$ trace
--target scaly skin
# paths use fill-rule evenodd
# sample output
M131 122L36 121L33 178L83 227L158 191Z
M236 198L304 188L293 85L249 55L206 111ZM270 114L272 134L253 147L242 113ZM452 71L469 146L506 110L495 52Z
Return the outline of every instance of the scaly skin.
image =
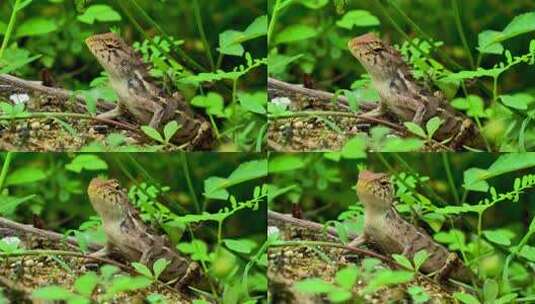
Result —
M385 43L373 34L369 33L352 39L348 44L349 50L359 61L370 75L373 84L381 98L378 109L364 114L373 117L381 116L388 113L393 115L402 122L411 121L423 127L431 117L438 116L443 122L439 130L435 133L434 138L440 141L449 140L448 145L455 150L465 145L472 145L478 148L483 147L483 141L477 128L471 120L453 109L449 104L441 92L432 92L425 87L418 84L413 78L408 65L404 62L400 53L396 49Z
M385 254L403 254L411 260L418 251L425 249L430 256L420 269L424 273L432 273L436 272L439 279L451 278L458 281L469 282L474 278L474 274L466 267L454 253L450 253L446 248L436 242L423 230L405 221L396 211L393 206L394 198L394 191L393 186L388 175L364 170L359 174L357 186L357 194L365 209L364 237L379 247Z
M90 36L85 42L89 49L108 74L111 86L118 95L118 103L116 108L108 112L102 113L97 117L111 119L129 112L140 124L147 125L155 129L161 129L165 123L173 119L177 120L181 127L173 138L173 142L180 144L191 142L193 146L208 147L211 140L211 129L209 124L204 118L195 115L181 94L177 92L170 96L166 95L161 89L152 82L146 66L131 47L124 42L120 37L113 33L107 33Z
M88 187L88 193L92 206L102 219L103 227L107 237L107 247L103 251L95 253L96 257L106 255L113 251L117 251L132 263L138 261L152 269L152 265L158 258L164 258L171 262L159 278L164 281L176 281L175 287L180 288L195 279L199 274L200 270L198 264L192 262L188 259L179 255L176 251L168 247L166 238L158 235L144 223L141 220L137 211L129 202L125 192L120 186L117 180L113 179L107 180L98 177L92 179Z

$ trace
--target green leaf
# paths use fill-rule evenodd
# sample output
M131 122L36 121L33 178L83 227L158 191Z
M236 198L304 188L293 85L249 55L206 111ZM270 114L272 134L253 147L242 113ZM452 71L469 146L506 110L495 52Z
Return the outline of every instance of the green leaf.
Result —
M503 31L485 31L479 34L479 45L478 50L482 53L501 54L503 47L500 42L510 39L519 35L527 33L535 30L535 11L518 15L505 27Z
M88 272L77 278L74 284L74 289L80 294L87 297L90 297L99 280L98 276L93 272Z
M421 249L423 250L418 251L413 258L416 270L419 270L421 266L426 262L430 255L425 249Z
M518 296L518 294L514 293L510 293L512 294L508 294L498 299L493 303L496 304L506 304L513 303L513 300L517 298Z
M140 127L144 134L145 134L150 138L156 141L161 143L165 143L165 141L159 132L155 129L149 126L142 126Z
M471 168L463 172L464 180L463 187L467 190L482 192L487 192L489 188L489 184L485 180L488 175L488 171L483 169L475 168Z
M327 296L329 300L333 303L340 303L345 302L353 297L352 293L348 290L337 289L329 292L328 292Z
M0 195L0 215L12 214L19 205L23 203L36 197L36 196L37 195L34 194L23 197L16 197Z
M443 122L439 117L434 117L430 119L429 119L426 124L426 128L428 136L428 138L432 138Z
M253 113L262 114L266 114L267 98L267 92L257 92L252 94L244 92L240 92L238 95L238 99L241 105L244 109Z
M280 32L279 32L275 38L275 44L291 43L308 39L315 37L319 33L316 28L311 27L307 25L301 24L297 24L293 25L290 25Z
M357 27L362 27L375 26L380 24L379 19L368 11L364 10L351 10L346 13L342 18L336 22L337 26L351 30L354 26Z
M535 262L535 247L530 246L528 245L524 245L518 254L518 255L523 257L527 259L532 262Z
M122 292L140 289L146 288L152 284L152 280L146 277L142 276L131 277L122 275L118 275L120 276L115 277L108 286L106 292L108 294L116 294Z
M93 154L80 154L73 158L70 163L65 165L65 167L68 171L72 171L78 173L79 173L83 170L93 171L104 170L108 169L107 163L98 156Z
M255 160L249 161L242 163L230 174L228 178L228 182L233 185L240 183L258 178L267 176L268 164L267 159L262 159L260 160Z
M223 242L229 249L234 251L237 252L247 254L251 253L257 246L256 242L253 241L248 239L237 239L239 240L231 239L224 239Z
M483 231L483 235L490 241L500 245L508 246L511 245L511 240L515 237L515 233L509 230L505 229L497 229L495 230L487 230Z
M328 4L329 1L327 0L295 0L295 2L299 3L308 8L316 10L321 8ZM291 4L293 2L291 1L286 1L287 5ZM280 6L284 7L285 3Z
M224 112L224 99L219 93L209 92L207 95L203 96L202 95L196 96L191 100L191 105L196 107L205 108L207 113L215 116L224 118L228 116L228 114Z
M9 73L13 71L18 70L22 67L32 62L41 57L41 55L31 56L29 51L24 49L14 48L10 47L5 49L3 56L0 60L0 74L5 73Z
M397 254L392 254L393 259L399 264L403 266L408 269L414 269L413 265L411 263L408 258L403 255Z
M492 279L486 279L484 283L483 290L484 303L492 303L496 300L499 293L499 286L496 280Z
M14 8L14 11L19 11L23 9L30 4L34 0L23 0L19 2L18 3Z
M455 299L456 299L466 304L480 304L479 300L475 297L473 295L467 294L463 292L455 292L453 295Z
M152 268L153 268L154 276L155 279L158 279L161 274L167 267L167 266L171 264L171 261L164 258L159 258L159 259L155 261Z
M225 185L227 181L225 178L217 177L210 177L204 180L204 195L208 198L214 199L227 200L230 194L229 193L225 188Z
M366 138L363 136L356 136L351 139L345 143L343 148L342 149L341 153L342 157L349 159L359 159L366 158L367 153L366 155L367 142Z
M527 110L529 105L535 101L535 97L529 94L525 93L516 93L518 94L510 95L503 95L499 96L503 104L509 107L520 110Z
M191 255L192 260L199 261L208 261L211 259L208 255L208 249L206 245L203 241L199 240L194 240L190 243L181 243L177 245L177 249L181 252Z
M149 268L145 265L137 262L132 262L131 264L134 269L139 273L145 276L146 277L153 279L154 277L152 273Z
M430 297L421 286L412 286L407 289L407 290L415 304L418 304L425 303L430 300Z
M48 287L43 287L36 290L32 292L32 296L33 298L37 298L45 300L67 300L75 295L67 289L64 288L59 286L46 286Z
M43 35L57 30L58 26L54 20L41 17L37 17L35 18L31 18L22 23L17 29L15 36L16 38L27 36L34 36Z
M499 55L503 53L504 49L503 45L498 42L493 42L499 39L501 33L497 31L490 30L486 30L478 34L478 45L477 49L478 49L480 53L495 54Z
M241 56L244 54L245 50L241 43L266 35L267 31L267 15L262 16L258 17L247 27L245 31L229 30L223 32L219 34L219 46L218 50L221 54L237 56Z
M351 289L356 282L358 277L358 271L357 267L353 266L348 266L336 272L335 279L336 284L344 289L348 290L352 290Z
M24 168L17 169L8 175L6 181L6 185L16 185L32 183L38 181L45 179L47 176L45 172L41 169L36 167L22 167Z
M465 98L455 98L450 104L456 109L462 110L466 111L467 115L471 117L486 117L487 115L484 109L484 102L482 98L476 95L469 95Z
M89 24L93 24L95 21L106 22L120 21L122 19L119 13L118 13L111 7L107 5L90 5L87 9L83 14L78 16L77 19L81 22Z
M298 155L292 154L283 154L281 155L274 155L269 158L268 169L269 173L277 173L281 172L298 170L304 167L305 163L302 157Z
M427 136L425 132L422 128L422 127L415 123L411 122L404 122L404 126L412 133L422 138L427 138Z
M392 285L396 285L406 283L412 280L414 276L414 273L406 271L396 271L384 270L382 271L378 271L375 276L371 279L366 287L361 291L365 294L369 294L373 293L379 289L386 286Z
M306 294L319 294L328 292L337 288L329 283L321 279L317 278L311 278L307 279L295 283L294 288L300 292Z
M166 124L163 131L165 140L166 143L170 142L170 141L176 133L181 127L176 120L172 120Z

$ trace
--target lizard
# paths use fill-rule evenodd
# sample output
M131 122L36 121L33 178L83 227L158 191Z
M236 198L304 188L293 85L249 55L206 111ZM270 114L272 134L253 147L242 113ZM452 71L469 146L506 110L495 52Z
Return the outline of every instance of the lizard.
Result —
M385 254L402 254L411 260L419 250L425 249L430 256L419 269L424 273L434 273L439 282L451 278L458 281L469 283L476 279L474 274L462 261L457 255L435 241L422 229L409 223L400 216L393 206L394 200L394 188L389 176L384 173L378 173L364 170L359 173L356 189L358 197L364 208L364 232L362 236L354 240L352 246L356 243L367 242L377 246Z
M170 96L154 83L149 74L147 66L136 52L117 34L111 32L109 33L99 34L88 37L85 41L88 48L100 64L108 74L110 85L118 95L117 106L112 110L99 114L98 118L112 119L127 113L131 114L138 123L160 130L166 122L175 119L181 126L173 138L173 142L178 144L191 143L191 146L203 149L209 148L212 140L211 127L205 118L195 114L179 92L175 92Z
M349 40L348 47L353 56L361 63L371 77L372 84L379 94L380 100L378 107L374 110L362 114L369 117L378 117L388 113L403 122L410 121L422 126L432 117L437 116L441 119L442 123L440 127L434 135L435 139L446 142L449 147L457 151L464 145L472 145L477 148L483 148L483 140L478 129L471 119L453 109L441 91L432 92L426 87L416 82L412 75L408 64L404 61L400 52L393 47L384 42L373 33L368 33Z
M199 265L180 255L169 246L169 242L166 237L158 235L153 229L142 221L138 212L129 201L125 191L116 179L107 179L96 177L90 181L87 191L92 207L101 218L104 232L107 238L106 246L92 255L98 257L106 256L114 252L118 253L130 262L139 262L152 269L152 265L158 258L165 258L170 263L158 279L166 282L175 282L174 287L180 290L198 277L200 273Z

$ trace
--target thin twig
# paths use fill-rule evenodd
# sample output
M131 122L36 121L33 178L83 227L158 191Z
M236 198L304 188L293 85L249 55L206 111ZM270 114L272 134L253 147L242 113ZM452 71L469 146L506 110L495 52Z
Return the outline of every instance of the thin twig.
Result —
M53 241L64 241L71 245L78 246L78 242L75 238L66 236L55 232L36 228L31 225L22 224L15 222L3 217L0 217L0 227L5 227L14 230L20 231L26 233L37 235L43 238L49 239ZM95 243L88 244L88 248L92 250L98 250L102 248L102 246Z

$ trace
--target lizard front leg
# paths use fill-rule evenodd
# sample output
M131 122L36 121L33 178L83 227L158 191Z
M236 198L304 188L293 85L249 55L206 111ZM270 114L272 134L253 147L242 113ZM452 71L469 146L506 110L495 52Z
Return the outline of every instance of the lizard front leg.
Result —
M117 117L122 115L124 113L123 108L122 106L118 105L113 109L111 110L97 115L96 117L100 119L113 119Z
M445 281L449 278L451 273L458 267L462 264L458 256L454 253L450 253L447 258L443 266L437 271L436 272L435 276L437 280L437 281L441 282Z

